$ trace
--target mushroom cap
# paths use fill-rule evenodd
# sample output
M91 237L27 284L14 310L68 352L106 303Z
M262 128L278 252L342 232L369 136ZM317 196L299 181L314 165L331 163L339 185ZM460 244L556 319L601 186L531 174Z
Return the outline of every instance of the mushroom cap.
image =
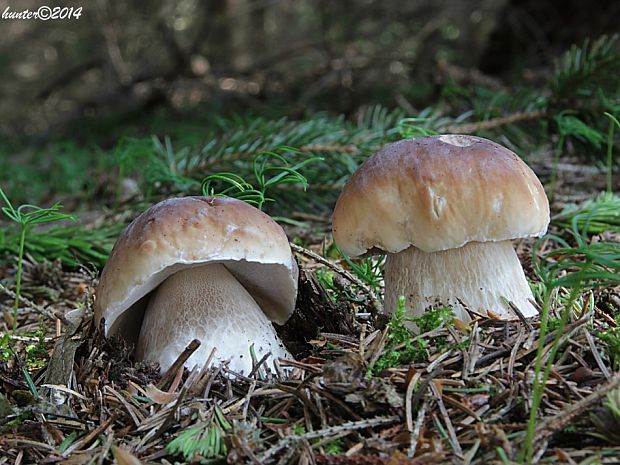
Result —
M104 317L106 334L121 333L128 340L135 340L142 320L147 295L169 276L182 269L214 263L222 263L248 291L270 320L283 325L293 311L296 298L298 271L287 237L282 228L267 214L240 200L221 197L185 197L165 200L151 207L136 218L119 237L103 270L96 293L95 316L97 323Z
M356 256L378 249L391 253L397 253L411 246L430 252L458 248L471 241L497 241L545 234L549 220L549 205L544 189L535 174L515 153L500 145L484 138L461 135L441 135L402 140L385 146L363 163L347 182L337 202L333 215L333 235L338 246L349 255Z

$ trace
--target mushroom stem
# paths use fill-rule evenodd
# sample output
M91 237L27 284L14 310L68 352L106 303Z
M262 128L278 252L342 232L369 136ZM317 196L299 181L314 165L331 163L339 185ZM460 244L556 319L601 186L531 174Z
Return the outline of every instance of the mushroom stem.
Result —
M215 357L220 360L230 360L229 369L247 374L253 369L250 348L252 344L258 361L270 351L272 360L279 357L292 358L278 337L273 326L255 301L247 291L222 264L211 264L182 270L167 278L154 292L146 309L136 350L137 359L158 362L162 370L167 370L192 339L200 339L201 345L187 361L185 366L203 365L215 346Z
M518 318L514 311L508 307L502 297L514 303L526 318L536 315L537 311L530 301L533 297L521 265L511 242L507 240L498 242L471 242L459 248L428 253L412 246L405 250L395 254L388 254L385 267L385 308L387 313L393 313L396 308L399 296L403 294L406 298L406 315L410 317L421 316L428 306L450 305L458 319L469 322L470 318L463 305L479 313L486 315L488 310L506 319Z

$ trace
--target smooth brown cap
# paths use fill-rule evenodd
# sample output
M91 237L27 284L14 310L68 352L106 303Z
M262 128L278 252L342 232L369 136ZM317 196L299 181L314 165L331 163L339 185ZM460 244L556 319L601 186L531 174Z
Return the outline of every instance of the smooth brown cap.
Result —
M222 263L249 292L270 320L283 324L293 311L296 298L298 271L284 230L267 214L240 200L221 197L185 197L166 200L151 207L135 219L118 239L102 273L96 293L95 310L96 321L106 318L106 333L113 334L120 330L125 334L138 331L146 301L142 299L169 276L179 270L211 263ZM124 325L132 325L131 331Z
M367 160L350 178L338 200L333 215L333 235L338 246L349 255L358 256L374 248L395 254L413 245L427 253L460 247L471 241L497 241L545 234L549 220L549 206L543 187L533 171L514 153L501 145L480 137L460 135L442 135L403 140L387 145Z

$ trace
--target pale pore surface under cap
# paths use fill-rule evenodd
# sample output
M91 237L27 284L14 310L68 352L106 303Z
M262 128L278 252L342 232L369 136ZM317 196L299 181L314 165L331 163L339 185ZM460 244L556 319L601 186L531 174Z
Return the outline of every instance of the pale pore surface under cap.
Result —
M201 340L201 345L188 360L185 365L190 368L207 360L213 348L216 347L215 360L230 360L230 369L247 374L252 370L252 361L249 348L253 343L257 361L270 351L272 355L269 364L276 358L292 358L278 337L272 325L253 298L222 264L213 264L179 271L162 283L152 295L144 317L136 353L137 359L159 362L162 371L168 369L178 356L193 339Z
M96 294L95 315L97 323L103 317L106 321L106 334L120 333L131 343L138 331L147 294L173 274L184 269L208 263L225 263L229 270L247 289L270 319L283 324L293 310L296 297L298 270L285 234L281 227L268 215L240 200L220 197L185 197L165 200L153 206L136 218L119 238L102 273Z
M489 310L504 319L517 319L517 314L508 308L502 297L514 303L525 317L532 317L538 313L530 301L533 296L518 258L510 241L484 243L472 242L462 247L443 251L426 253L413 246L397 254L388 254L385 267L385 311L389 314L394 312L400 295L404 295L406 300L406 316L417 317L425 314L425 309L432 305L438 308L449 305L453 308L456 318L465 321L471 320L462 303L475 312L486 315Z

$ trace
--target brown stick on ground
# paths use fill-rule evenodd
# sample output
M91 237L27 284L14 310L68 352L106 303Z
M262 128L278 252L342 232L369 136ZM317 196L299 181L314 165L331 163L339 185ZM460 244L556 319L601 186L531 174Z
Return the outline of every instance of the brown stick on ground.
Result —
M376 296L374 292L357 277L351 273L314 252L291 242L290 245L291 249L297 253L304 255L330 268L334 271L342 276L349 281L368 293L369 299L373 309L377 313L382 313L383 309L382 304Z
M450 125L442 129L442 132L448 133L471 134L476 132L495 128L517 123L539 119L543 118L546 114L546 112L538 110L536 111L518 112L513 114L478 122L471 123Z
M620 386L620 373L618 373L606 384L596 390L590 395L571 405L558 414L550 418L543 420L541 424L536 429L534 440L534 444L540 443L554 433L562 429L566 426L576 417L584 413L584 412L598 403L609 393Z
M169 368L157 384L157 389L163 389L169 381L171 381L176 374L180 367L184 365L188 358L197 350L201 343L198 339L193 339L190 343L178 357L175 361Z

